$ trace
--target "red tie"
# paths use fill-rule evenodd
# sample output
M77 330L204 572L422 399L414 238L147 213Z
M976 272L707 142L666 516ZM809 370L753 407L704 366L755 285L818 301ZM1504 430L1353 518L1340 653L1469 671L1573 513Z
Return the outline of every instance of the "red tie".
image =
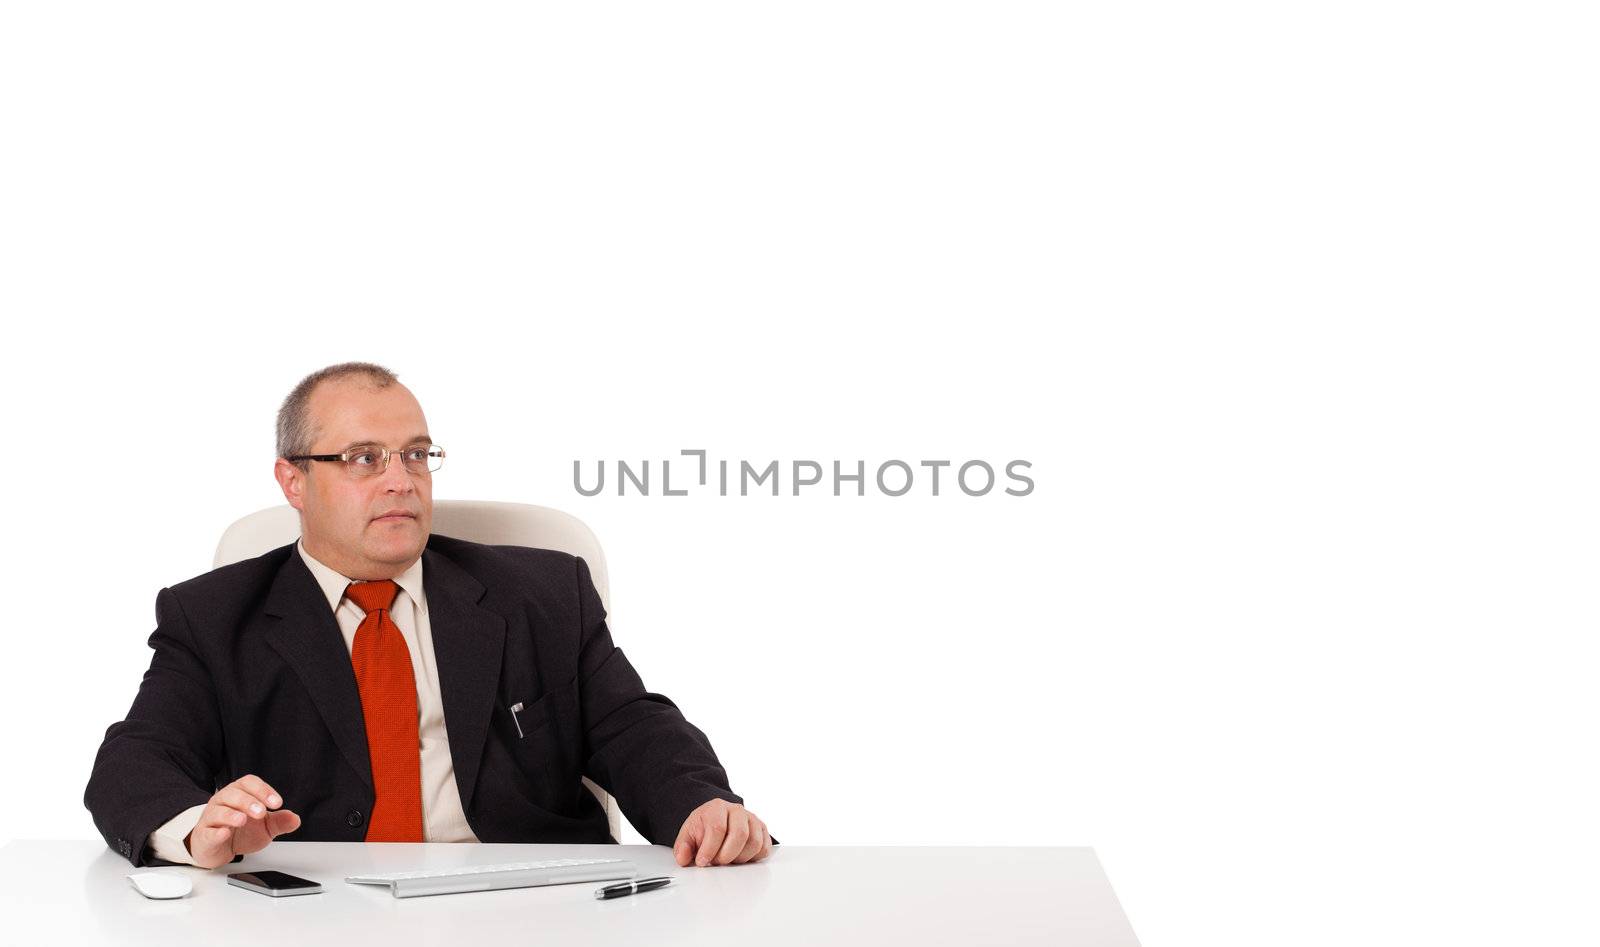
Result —
M364 716L375 796L365 839L370 842L423 842L418 706L415 680L407 645L388 612L399 589L394 581L384 580L350 584L345 594L366 613L357 630L352 648L352 661Z

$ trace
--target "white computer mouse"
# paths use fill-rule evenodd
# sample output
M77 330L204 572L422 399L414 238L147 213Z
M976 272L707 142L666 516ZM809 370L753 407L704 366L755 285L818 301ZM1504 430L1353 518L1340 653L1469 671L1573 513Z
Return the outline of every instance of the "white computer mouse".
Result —
M131 874L126 876L135 888L145 897L153 899L173 899L185 897L192 891L192 882L186 875L176 872L164 872L151 871Z

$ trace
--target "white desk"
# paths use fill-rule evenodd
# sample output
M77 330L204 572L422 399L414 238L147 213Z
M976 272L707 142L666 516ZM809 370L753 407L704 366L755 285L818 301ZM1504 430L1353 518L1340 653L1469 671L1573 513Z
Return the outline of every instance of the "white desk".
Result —
M136 869L97 841L15 841L0 848L0 939L10 943L185 944L367 947L423 944L522 947L561 944L678 944L711 945L988 944L1137 945L1137 940L1091 848L811 847L780 845L768 859L750 865L684 869L675 864L669 849L659 846L448 844L276 843L236 864L210 872L189 868L142 869L187 873L196 884L192 895L177 901L150 901L137 894L124 877ZM665 889L608 901L593 899L594 883L395 900L387 889L346 884L342 878L358 873L581 856L626 858L645 876L673 874L678 880ZM320 881L325 894L274 899L225 884L227 872L272 868Z

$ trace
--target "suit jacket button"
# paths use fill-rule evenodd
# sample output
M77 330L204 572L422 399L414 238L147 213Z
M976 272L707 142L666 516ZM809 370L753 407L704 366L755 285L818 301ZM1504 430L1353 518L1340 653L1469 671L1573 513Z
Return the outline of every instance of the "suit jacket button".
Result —
M357 827L361 825L363 818L362 812L353 809L348 812L346 818L346 824L352 827Z

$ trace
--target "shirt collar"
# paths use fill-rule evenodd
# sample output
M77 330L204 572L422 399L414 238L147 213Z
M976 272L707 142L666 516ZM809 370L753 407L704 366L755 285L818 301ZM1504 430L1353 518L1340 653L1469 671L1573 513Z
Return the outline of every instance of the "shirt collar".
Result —
M336 611L345 594L348 585L353 581L315 558L304 547L302 537L296 544L299 553L318 584L328 603L330 610ZM409 596L419 609L426 611L426 602L423 591L422 570L422 557L420 556L401 574L393 580Z

